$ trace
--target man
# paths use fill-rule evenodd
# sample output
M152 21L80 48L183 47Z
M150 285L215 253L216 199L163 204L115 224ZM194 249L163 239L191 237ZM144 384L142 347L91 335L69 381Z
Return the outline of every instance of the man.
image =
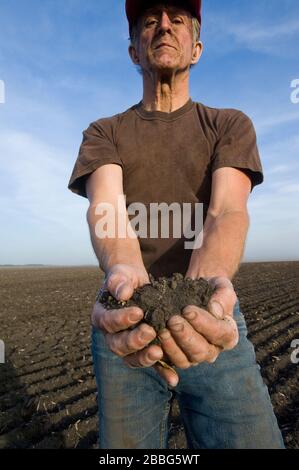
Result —
M100 440L101 448L165 448L167 444L168 419L171 399L174 393L178 397L189 448L284 448L266 387L263 383L252 346L246 336L246 327L232 283L242 257L249 221L247 210L247 201L252 188L264 180L253 127L248 117L236 110L217 110L192 101L189 94L190 67L199 61L202 51L199 35L201 22L201 1L148 1L126 0L126 7L131 39L129 53L133 63L141 69L143 81L143 100L121 114L94 122L86 131L69 185L70 190L89 198L90 204L87 215L93 247L105 276L104 287L120 301L128 300L136 288L149 282L148 273L159 276L180 272L193 279L206 278L216 289L206 311L194 306L187 306L180 316L173 316L159 336L159 344L150 344L157 334L148 324L140 323L144 313L136 307L108 311L99 303L95 304L92 314L92 348L98 389ZM115 220L119 220L129 205L138 202L148 206L151 202L165 203L202 203L204 208L203 245L191 251L184 248L184 238L136 238L128 235L103 238L98 236L99 205L109 203L115 210ZM175 369L163 368L161 360L169 361ZM126 205L119 205L119 199L126 195Z

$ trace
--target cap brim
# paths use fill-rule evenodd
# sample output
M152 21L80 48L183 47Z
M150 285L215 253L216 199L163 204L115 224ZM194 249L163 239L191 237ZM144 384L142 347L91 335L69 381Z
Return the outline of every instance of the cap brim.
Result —
M140 0L126 0L126 13L130 29L136 21L144 9L145 5L150 5L150 3L157 3L158 0L148 0L144 1ZM188 5L188 10L198 19L201 25L201 12L202 0L184 0Z

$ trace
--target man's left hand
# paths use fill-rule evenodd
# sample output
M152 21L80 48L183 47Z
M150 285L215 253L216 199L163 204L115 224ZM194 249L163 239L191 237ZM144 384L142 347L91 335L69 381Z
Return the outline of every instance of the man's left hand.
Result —
M233 312L237 297L232 284L228 278L222 277L216 277L208 279L212 287L217 288L212 296L208 305L207 310L194 306L187 306L183 311L181 316L178 315L174 316L168 321L167 328L162 331L159 336L166 361L179 368L185 369L203 362L214 363L222 351L233 349L238 344L239 337L237 325L233 317Z

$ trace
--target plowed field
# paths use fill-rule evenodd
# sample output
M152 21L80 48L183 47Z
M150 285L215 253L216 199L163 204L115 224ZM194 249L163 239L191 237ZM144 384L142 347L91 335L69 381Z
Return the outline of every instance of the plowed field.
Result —
M0 364L0 448L95 448L97 444L97 414L96 391L89 344L90 326L89 316L101 278L98 268L0 268L0 337L6 344L6 364ZM278 263L252 263L243 265L234 282L248 326L250 339L254 343L264 379L269 388L272 401L287 447L299 449L299 364L291 362L292 341L299 338L299 261ZM174 400L172 411L172 420L170 432L170 448L184 448L186 444L177 404Z

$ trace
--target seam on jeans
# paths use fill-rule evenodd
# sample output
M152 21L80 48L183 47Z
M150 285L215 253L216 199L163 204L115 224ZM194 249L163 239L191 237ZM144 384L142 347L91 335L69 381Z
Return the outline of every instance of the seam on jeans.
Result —
M183 406L182 405L183 413L181 410L181 405L179 405L182 420L184 428L185 434L187 440L188 448L195 449L199 449L201 448L191 428L191 426L189 426L189 422L191 422L190 415L191 417L191 409L190 411Z
M167 401L166 405L164 413L163 413L161 426L160 435L160 449L161 449L165 448L164 443L164 439L165 433L167 429L168 424L168 420L170 409L170 403L168 402Z

